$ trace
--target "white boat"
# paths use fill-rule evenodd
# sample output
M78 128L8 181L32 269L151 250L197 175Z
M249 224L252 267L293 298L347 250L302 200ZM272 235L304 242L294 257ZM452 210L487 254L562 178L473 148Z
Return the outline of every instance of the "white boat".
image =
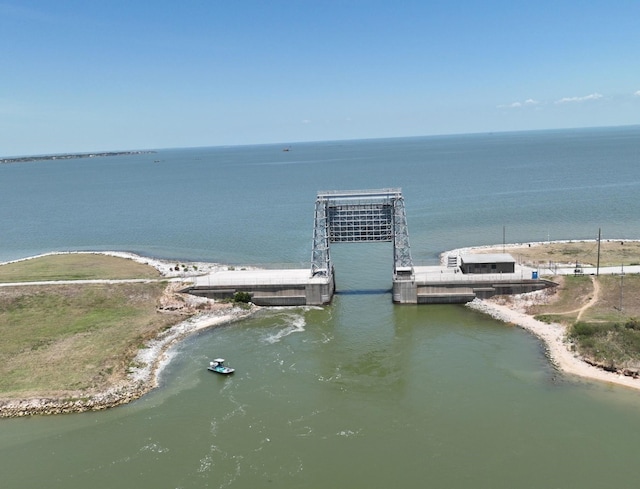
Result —
M228 367L224 365L225 360L221 358L218 358L212 361L211 361L209 365L208 370L221 374L229 374L234 373L235 369Z

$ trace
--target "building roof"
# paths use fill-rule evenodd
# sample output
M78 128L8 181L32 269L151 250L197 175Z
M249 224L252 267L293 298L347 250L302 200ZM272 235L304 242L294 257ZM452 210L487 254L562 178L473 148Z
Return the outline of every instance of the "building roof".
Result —
M462 263L471 264L478 263L476 264L497 263L515 263L515 259L511 255L507 253L499 253L497 254L469 254L461 255L461 259Z

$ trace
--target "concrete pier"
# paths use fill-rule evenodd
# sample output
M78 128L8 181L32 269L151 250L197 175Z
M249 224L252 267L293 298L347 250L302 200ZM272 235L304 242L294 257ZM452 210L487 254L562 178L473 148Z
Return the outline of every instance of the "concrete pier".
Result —
M225 299L232 298L236 292L246 292L252 295L252 303L263 306L283 306L324 305L331 302L335 289L333 273L329 277L323 276L311 276L309 269L295 269L261 270L230 270L216 272L208 275L197 277L193 285L185 289L184 292L214 299Z
M442 266L415 266L413 280L393 280L393 301L397 303L432 304L455 303L464 303L469 302L475 298L487 298L495 295L524 293L547 288L557 284L544 279L534 278L534 271L526 267L516 266L514 273L472 274L462 274L459 268L450 268Z

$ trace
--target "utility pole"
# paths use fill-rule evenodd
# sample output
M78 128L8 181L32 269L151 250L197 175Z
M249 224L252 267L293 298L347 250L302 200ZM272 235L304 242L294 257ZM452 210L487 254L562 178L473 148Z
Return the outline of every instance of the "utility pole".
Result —
M600 252L601 232L601 228L599 228L598 237L597 259L597 267L596 276L599 276L600 258Z
M505 249L506 239L505 241L506 235L506 228L503 224L503 253L505 253Z
M624 270L624 266L622 263L621 267L620 284L620 312L624 311L623 310L623 288Z

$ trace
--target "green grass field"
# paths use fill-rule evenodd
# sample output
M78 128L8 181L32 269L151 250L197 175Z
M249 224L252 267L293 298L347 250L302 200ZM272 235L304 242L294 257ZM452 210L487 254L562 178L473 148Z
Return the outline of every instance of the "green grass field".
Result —
M46 395L63 396L100 390L125 377L138 350L145 342L181 319L177 316L158 313L156 309L158 301L167 286L165 281L149 283L31 285L0 287L0 398L15 398ZM121 278L160 278L159 273L151 267L139 264L127 259L90 254L84 255L56 255L0 266L0 274L6 282L18 282L77 278L108 279Z
M529 312L544 321L564 323L567 327L568 335L574 342L579 353L585 358L594 363L613 370L628 368L640 368L640 329L636 319L640 317L640 275L627 275L623 277L612 275L602 275L598 277L584 276L555 278L560 282L555 300L549 304L532 307ZM592 302L595 294L593 281L597 281L598 289L596 300ZM590 304L582 313L578 320L579 309Z
M71 254L49 255L28 260L21 261L0 266L0 283L69 280L114 279L147 279L161 278L161 274L153 267L127 259L99 254L85 253Z

